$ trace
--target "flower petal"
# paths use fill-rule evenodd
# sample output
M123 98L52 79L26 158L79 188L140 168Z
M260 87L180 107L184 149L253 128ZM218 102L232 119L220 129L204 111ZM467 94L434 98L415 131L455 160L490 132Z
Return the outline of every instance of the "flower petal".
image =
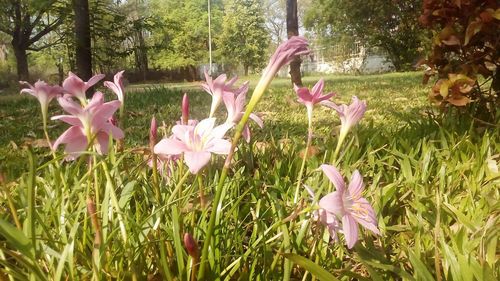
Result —
M333 166L331 165L323 164L319 167L323 170L324 173L333 184L336 188L337 191L342 192L344 191L345 187L345 183L342 176L338 170Z
M211 132L214 127L216 119L214 118L208 118L201 121L196 125L194 129L194 133L197 135L203 136L207 135Z
M205 149L207 151L212 152L216 154L220 154L227 155L229 152L231 147L231 143L229 141L222 139L214 139L207 143Z
M349 249L353 248L356 243L358 239L358 228L357 224L355 220L351 215L347 214L342 217L342 220L343 230L345 237L347 246Z
M62 143L71 143L77 141L75 140L84 139L86 144L86 141L87 143L86 137L82 131L81 127L76 126L72 126L64 132L56 140L53 145L53 150L56 150L58 146Z
M155 154L176 155L180 154L184 152L188 151L188 149L184 143L174 138L168 138L166 139L162 139L159 143L154 146L154 152Z
M361 175L358 170L355 170L351 177L351 179L348 187L348 191L352 198L357 198L361 197L361 194L363 190L363 179Z
M358 204L358 209L362 210L357 212L352 212L352 214L355 220L364 227L369 230L378 235L380 235L380 232L378 228L378 224L375 212L373 208L369 202L364 198L361 198L356 201L356 204Z
M321 198L319 202L319 206L327 211L336 215L340 217L344 215L345 211L344 209L343 194L338 191L337 191L330 193Z
M192 174L197 174L203 167L209 163L211 157L211 153L209 152L202 151L200 152L185 152L184 157L185 162L189 169Z

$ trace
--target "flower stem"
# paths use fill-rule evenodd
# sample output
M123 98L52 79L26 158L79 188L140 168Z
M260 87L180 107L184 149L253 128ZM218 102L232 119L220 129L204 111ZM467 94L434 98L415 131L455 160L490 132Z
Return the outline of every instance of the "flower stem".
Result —
M234 155L236 147L242 135L243 130L254 108L262 96L267 87L270 83L273 77L268 75L261 78L254 91L244 114L236 128L235 134L233 137L230 150L225 161L218 183L216 187L216 191L210 215L209 224L204 242L198 275L198 280L205 280L205 271L208 260L208 254L210 245L214 230L216 218L216 212L221 199L222 192L224 183L228 173L229 168L231 167L232 159Z
M182 185L184 184L188 177L190 173L190 172L188 169L186 172L177 184L174 190L168 199L166 203L169 204L173 201L177 194L177 192L180 196L182 192Z
M309 122L308 135L306 147L301 166L298 177L297 182L294 198L294 203L295 205L298 201L300 187L302 180L303 173L305 168L306 161L308 157L309 152L312 141L313 130L312 127L312 123L311 121Z

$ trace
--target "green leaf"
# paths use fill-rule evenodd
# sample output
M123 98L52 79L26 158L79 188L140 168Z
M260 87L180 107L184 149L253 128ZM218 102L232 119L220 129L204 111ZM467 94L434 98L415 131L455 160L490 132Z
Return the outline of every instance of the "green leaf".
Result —
M30 241L23 232L19 230L9 223L1 219L0 220L0 233L15 250L17 250L24 255L32 259L34 258L34 249Z
M434 281L434 279L431 273L430 273L425 265L420 259L412 250L409 250L409 259L415 271L415 275L417 276L417 280Z
M333 281L340 280L336 278L330 273L321 267L310 260L306 258L296 254L292 253L280 253L281 255L304 268L317 278L320 280L325 281Z

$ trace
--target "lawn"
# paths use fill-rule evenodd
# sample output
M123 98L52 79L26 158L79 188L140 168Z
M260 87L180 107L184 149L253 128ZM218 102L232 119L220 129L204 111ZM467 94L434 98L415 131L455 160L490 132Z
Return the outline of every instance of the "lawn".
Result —
M421 73L393 73L367 76L325 76L325 92L336 92L333 102L350 103L353 94L367 102L366 114L347 139L334 163L330 162L339 132L340 122L333 109L317 106L314 111L312 149L309 150L302 182L323 197L334 188L318 169L322 163L335 164L348 181L356 169L362 174L365 186L363 195L373 205L381 233L379 237L365 230L353 250L346 248L342 234L338 243L331 241L323 226L312 219L315 204L300 183L300 201L295 201L294 196L306 144L308 126L305 106L299 104L288 79L275 79L254 111L265 121L263 130L252 124L252 142L241 142L222 192L222 203L217 207L216 226L209 256L209 280L219 276L224 280L311 280L313 275L325 281L332 275L341 280L497 280L500 276L498 256L500 135L498 127L484 127L454 112L444 116L427 101L428 87L421 84ZM182 169L176 169L169 178L161 178L159 196L155 192L154 177L148 165L149 123L153 114L160 123L160 135L170 135L170 129L181 116L180 106L183 93L188 93L191 106L191 118L202 119L208 116L211 97L195 85L191 84L131 85L127 90L124 125L125 139L123 151L112 151L108 157L96 156L101 164L90 168L82 158L74 163L62 162L60 156L55 160L44 143L38 103L33 97L16 95L0 96L0 171L2 175L0 199L0 230L13 236L0 239L0 273L20 278L86 280L96 276L102 280L140 279L156 280L177 278L188 281L198 261L183 245L183 233L191 233L197 242L195 246L200 253L211 210L199 203L198 192L203 189L210 205L219 176L224 157L216 157L200 176L183 177ZM94 217L88 215L85 195L92 194L102 230L100 244L95 244ZM68 127L66 123L49 120L50 135L53 140ZM50 105L50 116L62 113L56 101ZM305 85L311 88L320 77L305 77ZM257 79L251 77L248 99ZM224 110L218 110L217 118L225 120ZM106 99L115 99L111 93L106 93Z

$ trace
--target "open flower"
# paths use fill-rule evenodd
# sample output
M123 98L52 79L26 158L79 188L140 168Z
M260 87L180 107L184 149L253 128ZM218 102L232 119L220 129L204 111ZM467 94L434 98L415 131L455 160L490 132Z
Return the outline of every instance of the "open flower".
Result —
M85 82L72 72L69 72L69 77L64 80L63 85L64 90L69 94L77 98L82 104L86 104L86 91L106 76L104 74L100 74L96 75L91 78L86 82Z
M313 122L312 121L312 113L314 105L326 101L336 94L332 93L329 93L325 95L322 94L324 86L324 80L320 79L314 86L311 91L305 87L299 87L296 85L294 85L294 89L298 96L298 101L306 106L307 110L309 123Z
M340 229L340 224L335 214L326 211L325 209L319 208L319 209L314 211L312 215L313 220L320 222L322 224L327 227L330 236L336 243L338 240L338 236L337 234ZM304 185L311 198L312 201L316 200L315 199L315 195L311 188L305 185Z
M211 153L220 154L228 154L231 146L231 143L223 138L225 134L232 126L225 124L215 127L215 118L208 118L199 122L196 126L182 125L177 125L172 128L174 138L167 138L160 141L154 148L154 153L159 155L163 154L167 156L184 154L184 160L191 173L196 174L206 165L210 162Z
M362 177L358 170L354 171L347 189L342 176L334 166L324 164L320 166L324 173L336 188L336 191L328 194L319 201L319 206L324 210L331 215L335 215L342 223L342 228L348 248L352 248L356 243L358 239L358 223L367 229L380 236L377 220L374 209L368 201L362 197L363 183Z
M237 90L233 93L228 93L223 96L223 100L225 104L227 111L227 118L226 123L233 125L236 125L241 119L244 113L244 109L246 100L246 94L248 90L248 82L246 82ZM246 141L249 142L251 137L251 133L248 124L245 124L242 134ZM251 112L250 118L255 121L258 126L262 128L263 126L263 120Z
M96 141L95 145L99 154L106 154L108 150L109 138L110 134L115 139L120 139L124 137L124 132L109 121L120 105L120 101L117 100L104 103L103 93L96 92L88 104L83 108L72 100L67 98L61 97L57 99L63 109L71 115L61 115L52 117L52 120L60 120L69 124L73 125L61 135L55 142L53 146L54 151L62 143L66 143L65 152L69 154L68 159L74 159L87 149L89 145L89 141Z
M123 75L124 71L120 71L114 75L114 82L108 81L104 81L104 86L105 86L110 89L116 94L118 99L122 104L123 106L124 100L124 92L123 79Z
M232 93L232 88L233 84L237 81L237 77L235 77L226 83L227 76L224 74L219 75L214 81L205 69L204 73L206 82L201 85L204 90L212 96L212 102L209 117L213 117L213 115L220 104L222 100L224 95L228 93Z
M29 88L22 89L20 92L29 94L37 98L40 104L41 108L44 127L46 127L48 106L52 99L61 95L64 90L59 86L52 86L43 81L39 80L33 84L35 85L28 84L30 83L24 81L20 81L21 84L29 86Z

